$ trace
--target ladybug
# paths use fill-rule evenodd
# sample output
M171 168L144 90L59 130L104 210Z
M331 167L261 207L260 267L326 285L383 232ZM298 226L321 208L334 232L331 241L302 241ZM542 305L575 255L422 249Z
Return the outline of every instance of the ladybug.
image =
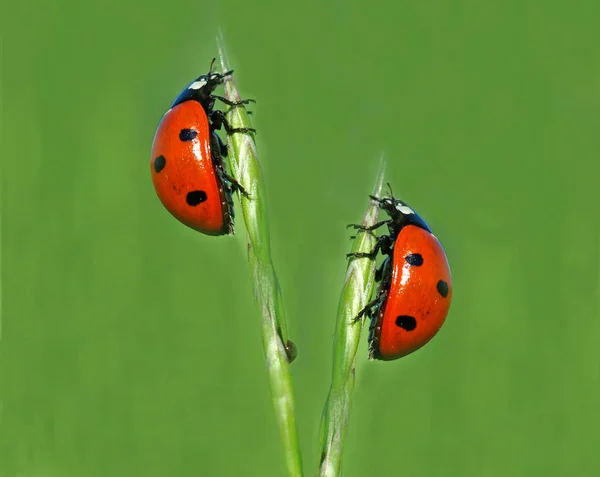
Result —
M224 160L227 155L227 147L215 132L223 126L228 134L255 132L252 128L231 128L225 117L225 112L214 108L217 99L231 107L247 104L255 100L233 102L212 93L234 70L220 74L212 71L214 58L207 74L199 76L182 91L160 121L152 145L150 168L155 190L164 207L177 219L188 227L208 235L229 235L234 233L234 212L232 194L238 190L248 198L247 193L239 183L227 173Z
M369 358L388 361L397 359L418 350L434 337L444 323L450 307L452 295L452 280L449 266L444 249L423 218L406 203L394 197L390 187L390 197L383 198L369 197L391 217L368 227L352 224L348 226L359 230L372 231L384 225L388 226L389 233L379 237L373 250L369 253L349 253L346 257L375 259L380 250L385 257L375 276L378 286L375 298L360 311L355 320L360 320L365 314L371 319L369 330Z

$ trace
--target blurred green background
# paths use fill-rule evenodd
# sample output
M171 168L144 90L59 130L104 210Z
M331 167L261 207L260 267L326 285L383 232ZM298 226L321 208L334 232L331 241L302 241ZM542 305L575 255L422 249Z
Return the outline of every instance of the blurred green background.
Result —
M344 226L361 218L382 151L394 191L424 215L447 249L454 280L454 301L445 327L425 349L397 362L366 362L366 341L360 347L355 396L344 460L344 476L600 476L600 229L597 180L600 145L600 3L596 1L411 1L197 2L41 1L2 5L2 329L0 377L0 477L281 476L285 473L263 365L258 314L253 299L241 228L238 238L204 237L179 224L160 206L149 176L150 147L158 121L182 87L205 71L216 52L215 38L221 26L242 95L257 99L254 119L269 201L274 257L286 302L290 333L301 353L293 366L298 421L306 474L314 475L318 458L316 435L329 380L334 322L350 244Z

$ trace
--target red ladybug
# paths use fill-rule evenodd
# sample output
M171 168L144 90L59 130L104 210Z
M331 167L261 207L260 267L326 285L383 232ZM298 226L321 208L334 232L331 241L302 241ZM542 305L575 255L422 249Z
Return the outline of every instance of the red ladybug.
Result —
M348 254L347 257L366 257L374 259L380 250L386 257L376 273L376 281L380 282L376 296L359 314L356 319L360 319L365 314L371 318L369 334L369 359L393 360L407 355L419 349L435 336L445 321L451 303L452 293L452 280L449 266L444 249L423 218L405 203L392 195L388 198L371 197L391 218L367 227L352 224L348 227L372 231L384 225L388 225L389 235L380 236L372 252Z
M182 91L160 121L153 141L150 165L153 183L158 196L165 208L180 222L200 232L210 235L226 235L234 233L234 214L232 194L237 190L247 196L241 185L227 173L223 158L227 156L227 148L215 131L223 126L228 134L239 132L256 132L252 128L231 128L226 120L224 112L213 108L217 99L230 106L246 104L254 100L233 102L212 93L232 71L221 74L212 72L214 58L207 74L199 76Z

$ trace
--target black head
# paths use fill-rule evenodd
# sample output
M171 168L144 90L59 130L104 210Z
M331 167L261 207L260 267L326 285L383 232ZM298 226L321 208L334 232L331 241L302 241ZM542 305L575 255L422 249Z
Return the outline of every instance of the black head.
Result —
M231 75L234 71L229 71L223 74L213 72L212 70L215 59L213 59L210 66L208 73L198 77L185 88L179 95L172 104L171 108L186 101L193 100L199 102L208 113L214 108L215 99L212 94L216 87L223 83L223 79L227 76Z
M371 197L379 203L379 207L387 212L392 221L388 225L391 236L395 237L398 235L402 228L408 225L413 225L432 233L431 229L423 218L405 202L394 197L391 188L388 183L390 190L390 197L379 198Z

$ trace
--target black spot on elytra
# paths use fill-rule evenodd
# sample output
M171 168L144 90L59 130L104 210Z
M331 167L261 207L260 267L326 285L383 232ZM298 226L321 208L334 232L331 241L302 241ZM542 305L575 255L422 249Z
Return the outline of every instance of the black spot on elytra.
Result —
M412 266L421 266L423 263L423 258L421 254L416 253L414 254L410 254L405 257L405 262Z
M164 168L166 164L166 160L164 156L160 155L154 159L154 169L156 173L160 173Z
M194 140L197 136L198 132L193 129L182 129L180 132L179 137L181 141L190 141Z
M398 327L402 328L407 331L413 331L416 327L416 320L414 317L407 315L399 315L396 319L395 323Z
M195 191L189 192L186 196L186 203L191 206L196 206L203 202L207 200L207 196L205 192L201 190L197 190Z
M446 298L448 294L449 290L448 283L442 280L439 280L437 284L437 290L442 297Z

